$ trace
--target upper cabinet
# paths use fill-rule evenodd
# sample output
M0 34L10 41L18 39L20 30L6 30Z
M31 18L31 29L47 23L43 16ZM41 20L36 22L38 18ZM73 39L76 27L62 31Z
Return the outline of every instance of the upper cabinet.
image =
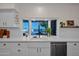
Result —
M19 19L17 15L17 11L14 9L0 9L0 27L18 27L18 26L19 20L18 22Z

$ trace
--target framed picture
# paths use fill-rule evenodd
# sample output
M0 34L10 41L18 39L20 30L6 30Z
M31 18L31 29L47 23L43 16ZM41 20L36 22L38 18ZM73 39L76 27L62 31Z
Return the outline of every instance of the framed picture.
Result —
M67 26L74 26L74 20L67 20Z

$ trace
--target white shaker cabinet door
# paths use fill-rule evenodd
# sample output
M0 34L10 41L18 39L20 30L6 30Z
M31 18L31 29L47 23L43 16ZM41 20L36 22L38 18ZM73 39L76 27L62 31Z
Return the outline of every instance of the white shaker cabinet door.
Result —
M0 27L3 27L3 19L2 21L0 17Z
M5 22L7 23L7 27L18 27L18 26L15 21L17 19L9 19Z
M0 56L7 56L11 55L10 43L9 45L9 43L4 43L0 42Z
M38 49L37 47L28 47L28 56L38 56L38 52L39 54Z
M0 27L18 27L18 24L15 23L17 23L16 20L16 13L14 12L2 12L4 13L0 13Z
M39 48L39 56L50 56L50 48L48 47L41 47L43 48Z
M14 56L26 56L27 54L26 49L25 51L25 47L24 49L22 48L15 48L14 46L14 51L12 48L11 53L11 55Z
M2 15L1 14L3 13L0 13L0 26L1 28L3 23L2 20Z
M28 56L50 56L50 49L46 47L29 47L28 50Z
M73 42L69 43L67 43L67 55L70 56L79 56L79 43Z
M50 43L46 42L30 42L32 43L28 43L28 55L31 56L49 56L50 54Z

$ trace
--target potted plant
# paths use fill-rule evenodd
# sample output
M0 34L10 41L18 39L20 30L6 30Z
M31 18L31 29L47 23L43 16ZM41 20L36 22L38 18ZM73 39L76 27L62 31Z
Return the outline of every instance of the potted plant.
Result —
M65 26L65 23L61 22L60 21L60 25L61 27Z
M47 28L46 31L49 37L51 34L51 28Z

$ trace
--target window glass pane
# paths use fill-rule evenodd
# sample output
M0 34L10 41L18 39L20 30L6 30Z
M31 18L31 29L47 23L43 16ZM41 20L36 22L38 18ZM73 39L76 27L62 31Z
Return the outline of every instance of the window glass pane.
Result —
M57 24L57 20L51 20L51 35L55 35L56 37L56 33L57 27L56 29Z
M39 23L38 21L32 21L32 35L38 35L39 33L38 31L39 27L38 29Z
M27 20L23 20L23 31L28 32L29 32L29 21Z
M48 21L32 21L32 35L47 35L46 30L48 27Z
M48 21L41 21L40 24L40 34L43 35L47 35L46 30L48 27Z

